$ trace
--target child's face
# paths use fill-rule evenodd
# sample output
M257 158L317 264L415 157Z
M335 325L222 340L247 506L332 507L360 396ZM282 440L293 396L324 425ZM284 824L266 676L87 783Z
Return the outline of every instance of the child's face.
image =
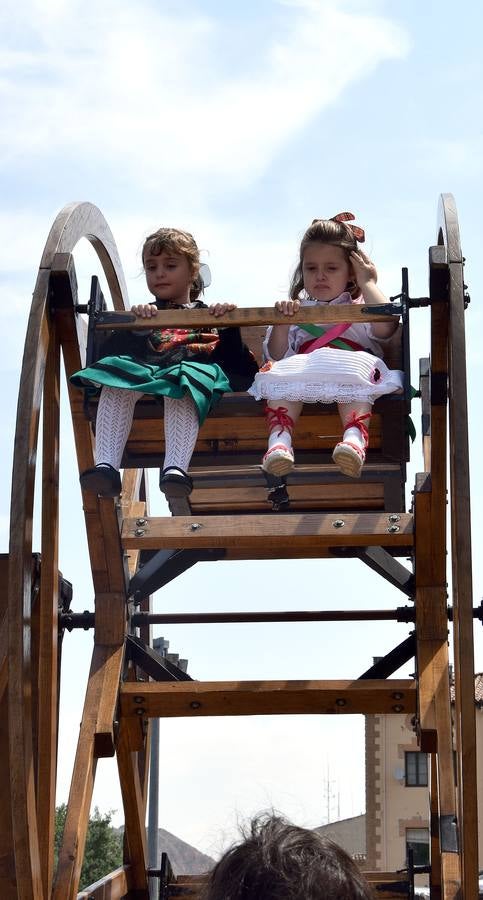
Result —
M193 278L190 263L186 256L168 250L164 250L156 255L146 254L144 261L145 274L148 290L157 298L182 304L189 302L189 294Z
M337 297L347 289L347 285L351 277L350 267L343 251L340 247L315 241L311 241L306 247L303 258L302 271L305 291L314 299L327 302Z

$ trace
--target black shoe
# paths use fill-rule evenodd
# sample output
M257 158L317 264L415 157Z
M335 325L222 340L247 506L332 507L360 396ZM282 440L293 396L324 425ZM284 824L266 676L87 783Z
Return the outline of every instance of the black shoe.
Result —
M95 493L103 497L115 497L119 495L121 490L121 480L120 473L109 464L101 463L92 468L84 471L80 476L80 483L83 490Z
M191 478L181 469L174 467L169 467L160 473L159 487L168 499L173 498L188 497L193 488L193 483Z

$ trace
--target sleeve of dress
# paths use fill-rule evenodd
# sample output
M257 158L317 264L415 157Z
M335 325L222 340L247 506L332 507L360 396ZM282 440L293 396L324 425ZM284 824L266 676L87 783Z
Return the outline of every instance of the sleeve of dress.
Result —
M286 358L295 355L297 351L296 344L297 326L291 326L288 335L288 346L283 358ZM264 361L274 361L269 352L268 345L273 326L268 326L262 347L262 352Z

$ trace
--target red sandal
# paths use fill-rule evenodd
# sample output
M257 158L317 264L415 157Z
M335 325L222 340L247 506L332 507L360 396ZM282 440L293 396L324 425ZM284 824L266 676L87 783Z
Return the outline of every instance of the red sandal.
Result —
M278 443L269 448L262 459L262 469L267 473L280 476L288 474L292 469L294 465L294 458L293 449L282 443ZM294 424L292 418L288 415L288 411L286 407L277 407L276 409L266 406L264 412L266 417L270 433L277 428L279 428L278 435L280 436L285 430L292 434Z
M344 440L338 443L335 448L332 455L333 460L342 473L350 477L356 478L360 477L369 441L368 429L363 420L371 418L371 413L367 413L361 416L357 416L354 412L352 418L344 425L344 432L351 427L356 427L360 430L364 446L362 447L349 440Z

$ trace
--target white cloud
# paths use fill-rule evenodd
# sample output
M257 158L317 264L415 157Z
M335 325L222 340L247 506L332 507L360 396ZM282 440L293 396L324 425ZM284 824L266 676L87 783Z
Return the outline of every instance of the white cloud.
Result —
M231 75L218 61L218 49L237 42L236 32L223 30L219 22L197 13L163 14L144 2L134 7L125 0L106 0L100 9L91 2L82 4L56 2L51 6L47 24L38 4L24 4L31 14L26 34L17 51L7 47L0 57L4 113L2 144L4 165L25 154L50 156L55 148L69 160L97 158L154 186L177 174L230 176L249 181L261 173L289 139L303 129L346 88L385 60L404 56L408 49L406 35L388 20L368 14L349 14L337 3L294 3L289 30L274 36L270 45L254 53L243 73Z

